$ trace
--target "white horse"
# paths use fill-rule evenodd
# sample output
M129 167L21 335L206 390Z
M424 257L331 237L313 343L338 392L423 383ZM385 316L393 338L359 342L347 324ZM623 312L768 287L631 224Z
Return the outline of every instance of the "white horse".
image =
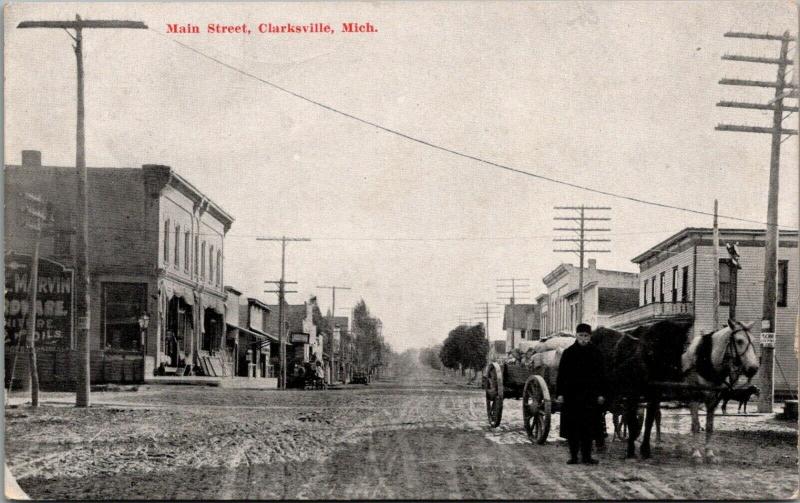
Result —
M750 332L753 323L745 324L729 319L728 326L716 332L694 338L682 356L682 368L687 384L703 387L717 388L722 385L733 386L742 375L746 376L749 382L759 369L759 360L754 348ZM699 407L701 399L705 404L706 412L705 444L704 449L706 462L714 462L718 461L711 444L713 433L714 414L720 400L719 391L701 391L700 398L692 399L691 405L693 451L692 456L697 462L703 460L699 447L700 433Z

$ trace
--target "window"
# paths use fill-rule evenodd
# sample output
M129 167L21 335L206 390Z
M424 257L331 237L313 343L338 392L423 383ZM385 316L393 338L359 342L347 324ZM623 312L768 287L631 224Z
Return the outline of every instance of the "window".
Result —
M664 290L665 276L665 272L661 272L660 275L659 296L659 302L664 304L665 300Z
M208 271L208 279L209 283L214 283L214 247L210 246L209 250Z
M141 314L146 311L146 285L135 283L102 283L102 311L104 348L109 349L133 351L141 351L141 332L138 321Z
M200 277L203 278L205 274L206 260L206 244L204 241L201 246L200 263Z
M221 286L222 284L222 269L221 254L221 250L218 250L217 253L217 279L216 283Z
M729 261L726 259L720 259L719 264L719 275L720 305L730 305L732 296L732 287L733 283L732 280L734 276L732 268Z
M194 274L197 275L198 273L198 263L200 255L199 254L199 237L195 235L194 248Z
M71 236L68 232L64 231L56 231L54 235L54 255L61 257L67 257L71 256Z
M175 231L175 236L174 263L175 267L179 269L180 253L179 255L180 232L180 226L176 224Z
M655 287L656 282L656 278L654 275L651 279L651 302L654 303L656 302Z
M166 220L164 229L163 250L163 261L168 264L169 258L169 241L170 221Z
M678 266L674 266L672 270L672 280L671 287L672 285L671 294L672 292L671 300L672 304L677 302L678 288Z
M683 268L681 292L681 298L682 302L686 302L689 300L688 295L688 284L689 270L689 266L684 266Z
M777 279L777 306L782 307L787 307L787 301L788 269L788 260L778 260Z
M647 288L648 282L646 279L643 283L643 305L647 305L648 303Z
M190 232L186 231L184 235L184 268L188 273L190 266L190 255L191 241Z

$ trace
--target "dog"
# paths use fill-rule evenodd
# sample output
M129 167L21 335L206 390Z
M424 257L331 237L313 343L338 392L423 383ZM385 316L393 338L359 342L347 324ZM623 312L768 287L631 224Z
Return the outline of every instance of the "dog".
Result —
M739 403L737 413L741 412L743 408L745 414L747 414L747 403L753 395L760 396L760 391L758 387L754 385L751 385L746 387L729 389L723 390L720 395L722 402L721 410L723 414L726 414L726 407L729 400L737 400Z

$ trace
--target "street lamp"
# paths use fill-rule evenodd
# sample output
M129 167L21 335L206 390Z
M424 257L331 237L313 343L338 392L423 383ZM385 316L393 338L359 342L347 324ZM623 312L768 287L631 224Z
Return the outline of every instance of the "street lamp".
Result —
M138 319L140 330L140 341L142 350L143 362L144 366L144 360L146 349L146 334L149 323L150 318L147 312L143 312Z

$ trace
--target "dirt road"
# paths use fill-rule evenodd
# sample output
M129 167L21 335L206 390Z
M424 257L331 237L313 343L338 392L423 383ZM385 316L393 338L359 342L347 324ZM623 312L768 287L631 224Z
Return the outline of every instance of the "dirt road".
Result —
M502 425L494 430L487 426L482 391L457 383L445 383L434 374L411 381L382 383L325 391L262 391L180 386L149 387L135 392L96 393L90 410L72 408L69 395L46 394L39 411L24 406L6 409L6 460L22 488L35 498L150 499L261 499L284 498L335 499L411 499L652 498L779 499L791 497L798 485L796 426L759 415L722 417L716 422L722 464L694 466L684 445L688 438L688 417L684 411L664 411L664 443L656 445L652 461L623 461L623 445L614 441L597 466L567 466L564 441L557 439L558 414L547 445L532 445L523 432L519 401L507 400Z

